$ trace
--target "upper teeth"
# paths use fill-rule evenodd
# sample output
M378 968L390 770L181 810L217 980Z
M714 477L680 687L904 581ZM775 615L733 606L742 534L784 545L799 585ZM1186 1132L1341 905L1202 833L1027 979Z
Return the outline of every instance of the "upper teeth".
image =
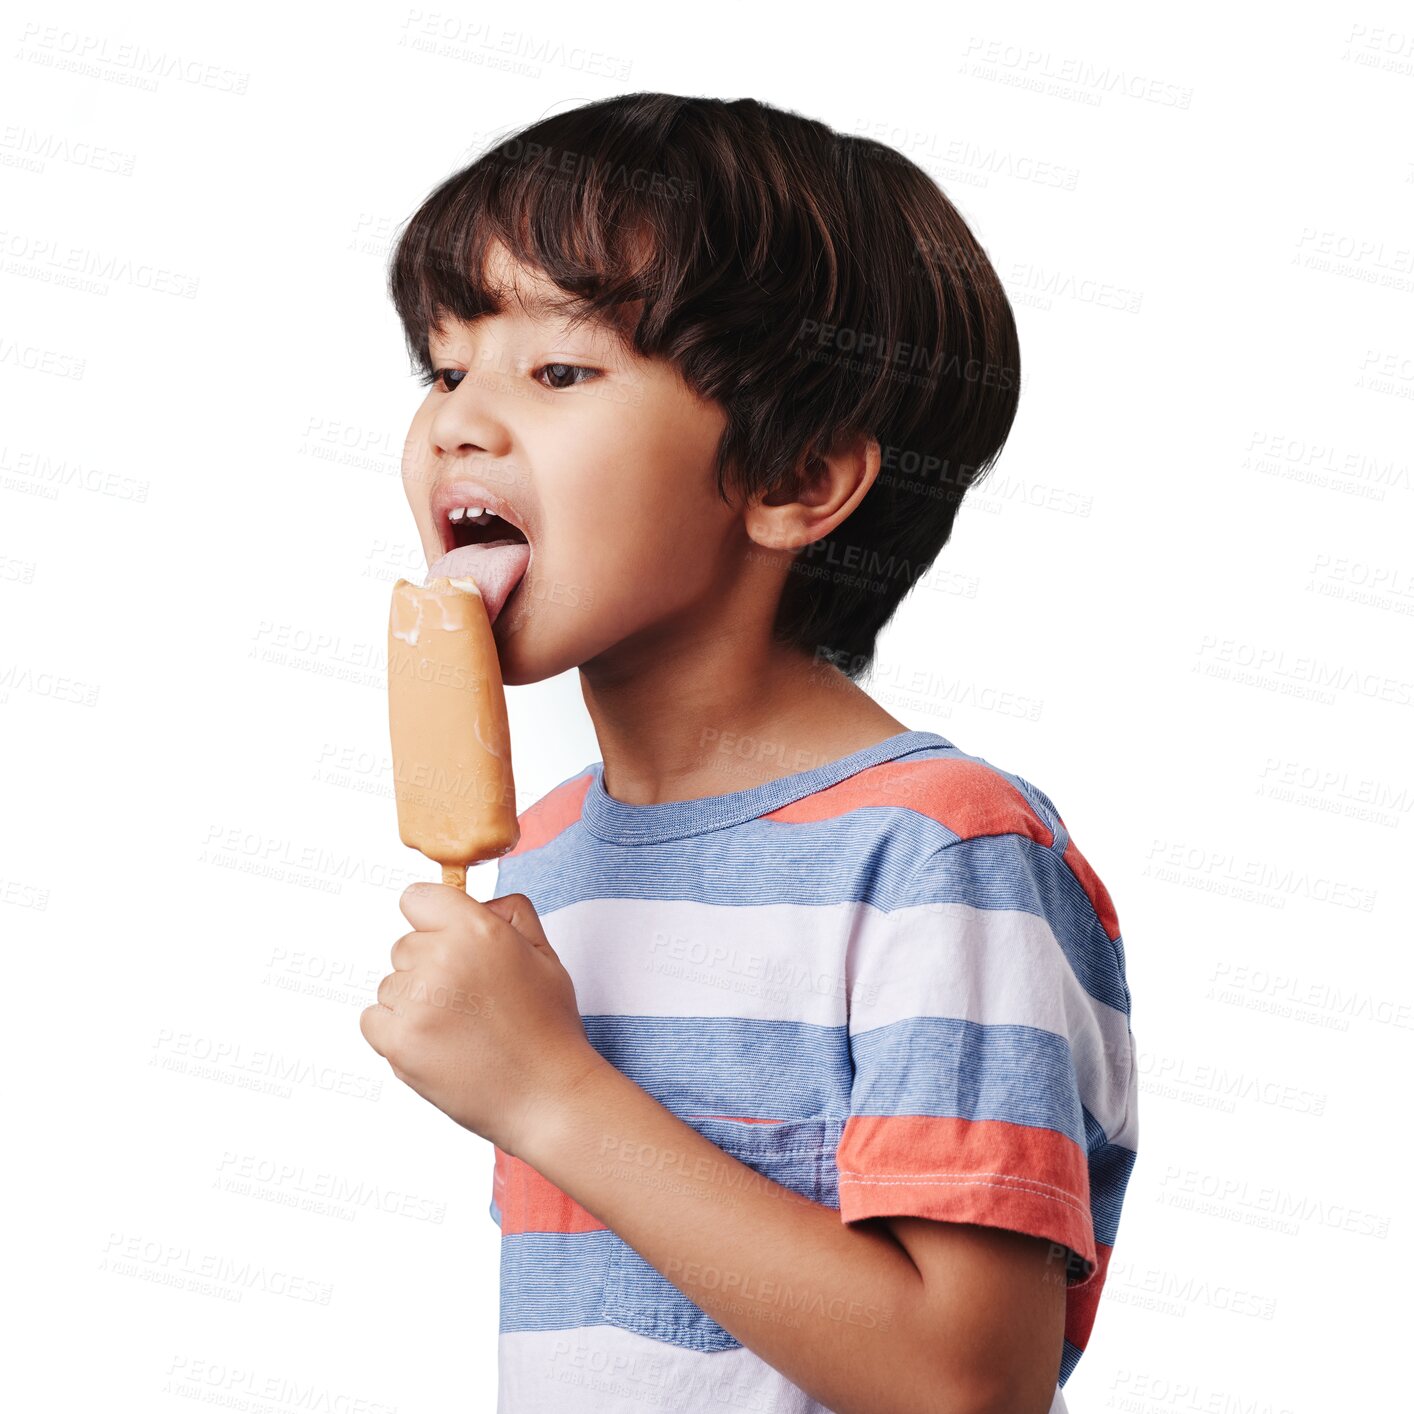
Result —
M490 516L483 507L457 507L449 510L449 519L455 522L460 521L465 518L484 523L489 522Z

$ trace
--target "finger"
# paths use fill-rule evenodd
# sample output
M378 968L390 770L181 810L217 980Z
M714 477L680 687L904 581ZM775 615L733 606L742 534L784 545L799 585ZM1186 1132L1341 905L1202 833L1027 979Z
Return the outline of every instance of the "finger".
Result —
M387 1059L389 1042L389 1024L395 1015L387 1008L379 1004L364 1009L360 1015L360 1030L368 1044L381 1056Z
M426 958L433 938L433 934L414 931L403 935L396 940L390 952L390 958L394 969L402 971L409 970Z
M483 906L509 925L535 947L556 956L533 904L523 893L513 893L488 900Z
M395 1016L402 1016L404 1011L404 1001L410 990L410 980L412 976L411 972L396 971L384 977L378 986L376 994L380 1005Z
M464 922L483 919L485 906L460 890L444 884L421 881L409 886L400 897L400 908L407 920L419 931L430 931L448 927L460 920Z

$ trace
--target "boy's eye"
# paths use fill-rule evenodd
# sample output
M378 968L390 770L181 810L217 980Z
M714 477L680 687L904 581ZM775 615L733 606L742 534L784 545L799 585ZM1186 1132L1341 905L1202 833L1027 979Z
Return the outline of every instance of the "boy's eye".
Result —
M422 375L420 380L423 386L436 385L440 391L453 391L459 383L454 383L448 388L443 382L443 378L454 373L465 377L465 371L456 369L436 369L431 372Z
M565 390L602 375L597 370L583 366L559 362L542 365L533 370L530 375L552 390ZM439 368L421 376L420 381L424 387L434 385L442 392L454 391L467 371L453 368ZM540 375L548 373L553 381L547 384L541 380ZM578 374L588 375L585 379L570 376ZM457 381L446 382L455 374Z
M547 385L554 390L560 390L571 387L600 375L596 370L582 366L564 363L551 363L534 370L533 374L537 379L541 373L549 373L556 380ZM558 381L572 374L588 374L590 379L577 379L566 382Z

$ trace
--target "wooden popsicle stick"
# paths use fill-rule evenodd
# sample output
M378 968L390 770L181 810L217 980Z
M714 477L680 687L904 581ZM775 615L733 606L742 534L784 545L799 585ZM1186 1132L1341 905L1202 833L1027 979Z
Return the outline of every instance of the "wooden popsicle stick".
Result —
M457 888L466 893L466 866L443 864L442 869L442 882L446 885Z

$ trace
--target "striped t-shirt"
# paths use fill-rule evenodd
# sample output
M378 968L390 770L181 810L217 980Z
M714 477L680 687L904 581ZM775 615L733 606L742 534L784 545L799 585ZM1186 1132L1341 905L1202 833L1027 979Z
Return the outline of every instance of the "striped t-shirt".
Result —
M737 792L677 802L630 806L606 794L599 761L560 783L520 816L521 842L499 861L496 894L525 893L573 980L588 1039L603 1057L709 1140L766 1177L839 1211L842 1222L901 1215L1012 1228L1068 1248L1065 1340L1053 1412L1092 1328L1137 1143L1137 1091L1123 942L1112 901L1045 793L929 731L905 731L845 758ZM579 1414L636 1409L828 1412L701 1310L614 1233L528 1165L496 1148L491 1213L501 1230L498 1408L505 1414Z

